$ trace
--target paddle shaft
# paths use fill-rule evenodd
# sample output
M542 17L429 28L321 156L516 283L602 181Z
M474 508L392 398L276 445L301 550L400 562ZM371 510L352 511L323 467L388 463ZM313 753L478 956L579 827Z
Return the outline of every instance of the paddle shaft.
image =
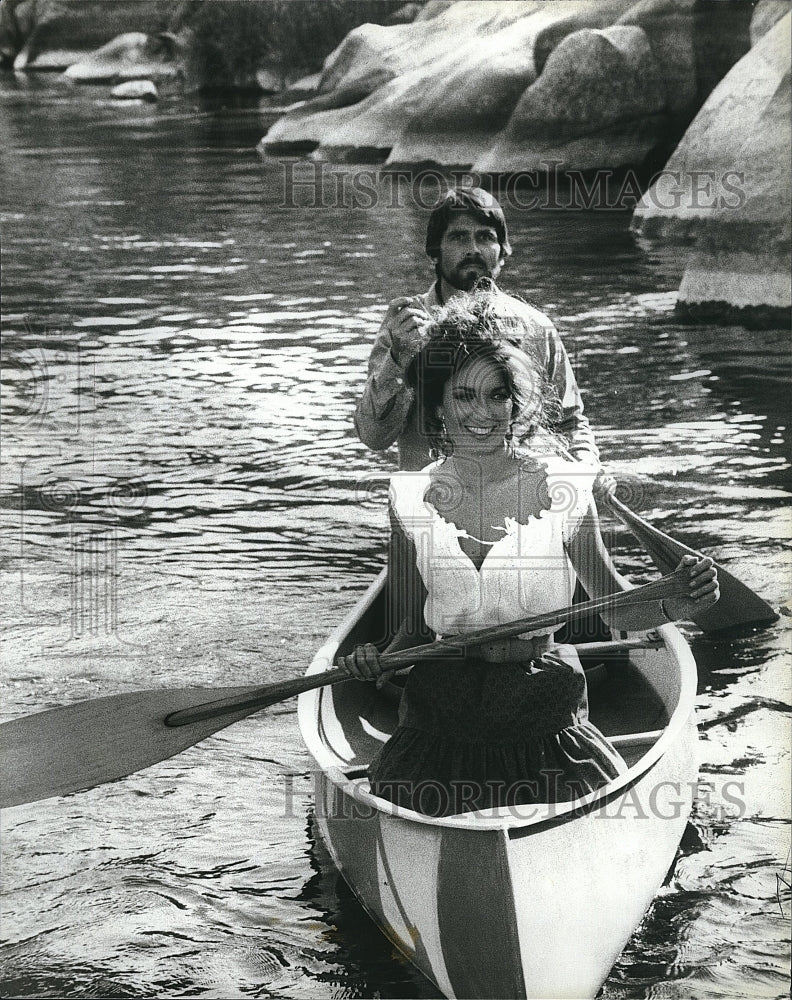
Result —
M575 605L556 611L437 640L425 645L382 654L381 665L388 670L395 670L423 660L450 655L459 656L468 648L521 635L526 632L568 623L580 617L606 609L616 611L640 604L688 594L688 575L685 569L640 587ZM307 691L348 679L350 675L341 667L310 675L266 685L240 696L208 702L169 714L164 721L167 727L177 727L239 711L252 712Z
M692 614L691 618L704 633L715 633L741 626L765 627L778 620L779 615L766 601L716 562L720 595L717 603ZM699 559L703 557L702 553L680 542L656 528L629 508L612 491L598 498L598 503L603 501L643 545L661 573L671 573L685 555L692 555ZM575 457L566 449L559 445L559 451L567 461L576 462Z

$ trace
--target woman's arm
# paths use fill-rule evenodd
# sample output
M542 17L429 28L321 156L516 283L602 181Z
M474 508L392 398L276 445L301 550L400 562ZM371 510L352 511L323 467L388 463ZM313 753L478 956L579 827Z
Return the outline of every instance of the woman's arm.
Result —
M693 614L715 603L719 596L716 571L711 559L685 556L679 564L689 570L689 593L686 597L667 598L663 601L653 602L613 611L607 608L599 611L602 617L612 629L630 631L643 631L671 621L690 619ZM632 586L617 572L603 542L595 503L593 500L575 536L566 548L573 566L586 591L593 597L602 597L619 594Z
M382 653L399 651L428 644L436 638L435 633L426 626L423 613L427 592L419 572L414 544L405 534L392 509L390 509L391 533L389 548L387 621L392 637ZM375 645L368 643L356 648L351 655L339 658L338 664L360 680L376 680L383 685L394 671L384 671L380 660L381 654ZM397 623L393 629L390 623Z

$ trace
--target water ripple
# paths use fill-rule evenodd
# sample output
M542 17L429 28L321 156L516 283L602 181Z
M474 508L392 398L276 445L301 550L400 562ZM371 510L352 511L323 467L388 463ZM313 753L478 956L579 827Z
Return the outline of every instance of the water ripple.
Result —
M264 126L257 109L193 110L166 96L154 110L113 107L92 89L8 77L0 81L3 146L3 473L0 509L6 539L0 593L7 621L2 686L4 717L147 686L242 684L296 676L384 561L386 477L395 457L371 454L355 439L352 418L371 344L389 297L427 288L432 276L421 253L426 214L402 199L404 207L284 209L280 164L259 162L253 151ZM311 821L312 777L290 703L233 727L179 756L107 787L11 811L4 825L3 992L7 997L437 996L430 984L399 960L336 874ZM509 219L514 252L502 283L547 308L563 332L607 466L635 487L636 505L654 525L712 554L775 604L788 563L788 332L682 325L673 310L682 265L676 254L636 243L619 213L515 213ZM674 874L604 985L603 998L776 996L782 994L790 899L783 889L788 841L788 674L782 666L787 632L785 621L767 632L724 640L696 636L703 763L697 805ZM654 575L646 553L622 526L607 523L618 561L638 582Z

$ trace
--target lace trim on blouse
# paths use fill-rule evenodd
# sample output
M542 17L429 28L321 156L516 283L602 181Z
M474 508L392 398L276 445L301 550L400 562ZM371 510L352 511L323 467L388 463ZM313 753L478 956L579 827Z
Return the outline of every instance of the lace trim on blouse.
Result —
M490 547L478 569L459 544L459 537L475 538L443 517L425 496L431 484L430 473L439 466L438 462L419 472L398 472L391 477L391 502L398 521L415 546L418 568L429 595L425 608L426 624L439 634L497 624L556 609L570 603L576 577L564 549L575 536L590 505L597 467L583 463L566 461L553 456L542 456L551 508L530 516L525 524L506 516L503 527L492 526L504 536L491 542L474 539ZM550 634L556 629L550 628L532 634Z

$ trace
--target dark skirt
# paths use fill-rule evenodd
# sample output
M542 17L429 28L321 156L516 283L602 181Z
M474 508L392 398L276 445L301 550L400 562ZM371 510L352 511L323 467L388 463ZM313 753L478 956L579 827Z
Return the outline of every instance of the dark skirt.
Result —
M434 817L500 806L569 801L596 789L626 770L623 760L588 719L585 677L572 647L559 647L532 664L507 663L493 664L477 659L424 661L413 668L405 688L403 721L368 768L373 794Z

